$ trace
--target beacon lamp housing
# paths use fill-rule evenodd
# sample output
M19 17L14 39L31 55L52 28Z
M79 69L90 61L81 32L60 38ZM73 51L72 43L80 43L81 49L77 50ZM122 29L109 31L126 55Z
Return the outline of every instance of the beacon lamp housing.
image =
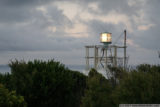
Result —
M101 33L100 36L100 42L104 44L104 45L108 45L112 43L112 38L111 33L105 32L103 33Z

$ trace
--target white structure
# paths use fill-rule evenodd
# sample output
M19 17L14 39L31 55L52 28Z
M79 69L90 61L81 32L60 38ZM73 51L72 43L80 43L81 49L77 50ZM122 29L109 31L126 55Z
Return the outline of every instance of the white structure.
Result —
M105 45L95 45L85 46L86 50L86 57L85 55L86 63L86 69L87 71L90 70L91 67L90 66L91 59L93 59L93 68L97 69L101 67L100 66L106 70L107 72L108 70L108 65L115 66L113 67L123 66L125 70L126 66L128 57L127 59L126 54L126 47L127 49L126 42L126 29L124 32L124 46L122 46L110 45L112 41L111 34L112 33L106 33L106 32L101 34L100 41ZM124 55L123 57L119 57L117 54L117 49L124 49ZM92 57L90 54L90 50L94 51Z

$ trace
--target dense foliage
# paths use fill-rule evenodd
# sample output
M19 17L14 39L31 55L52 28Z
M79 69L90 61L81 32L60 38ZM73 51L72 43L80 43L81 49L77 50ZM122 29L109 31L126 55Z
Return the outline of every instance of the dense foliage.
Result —
M84 107L118 107L120 103L121 104L159 104L160 100L160 66L158 65L153 65L143 64L138 66L136 67L138 68L127 71L123 70L123 68L118 68L110 67L111 73L114 75L109 79L105 79L103 76L93 69L90 72L88 76L87 83L87 88L86 88L84 97L82 97L82 102L81 106Z
M126 103L143 104L159 104L160 100L160 66L157 66L153 65L153 66L146 64L141 64L143 65L139 65L136 70L132 70L132 71L127 73L129 74L121 80L119 85L117 85L117 86L113 93L115 95L115 99L113 100L117 103L116 104L122 103Z
M9 92L8 89L6 89L1 83L0 85L0 107L26 107L26 102L25 102L23 97L21 96L16 95L16 92L14 91Z
M84 93L84 90L86 86L86 76L78 72L72 71L68 69L63 65L53 60L47 62L43 61L39 61L35 60L34 62L29 62L27 63L23 61L17 61L11 62L9 66L11 67L11 74L3 75L0 76L0 83L4 84L9 90L16 90L17 94L20 95L24 96L24 98L27 103L28 107L51 107L55 106L57 107L64 106L69 107L74 106L72 107L77 107L79 106L81 102L81 98Z
M99 74L95 69L91 69L88 76L83 75L82 73L70 70L60 63L53 60L48 61L48 62L36 60L32 62L30 61L27 63L23 61L15 61L10 63L9 65L11 68L11 73L4 75L0 74L0 106L11 107L26 107L24 106L33 107L80 107L78 106L85 107L117 107L121 104L156 104L160 102L160 65L152 65L144 64L140 65L136 68L129 71L125 70L122 68L109 67L112 75L111 79L106 79L103 75Z
M104 78L101 74L97 73L97 71L93 69L91 69L91 72L90 70L89 75L87 81L87 87L85 93L85 95L86 96L82 97L82 105L80 106L85 107L112 107L111 93L113 88L112 89L111 85L108 80Z

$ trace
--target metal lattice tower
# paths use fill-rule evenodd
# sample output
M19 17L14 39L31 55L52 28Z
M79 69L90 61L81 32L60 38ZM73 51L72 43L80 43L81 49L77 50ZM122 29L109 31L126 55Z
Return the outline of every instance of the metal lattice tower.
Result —
M105 47L104 45L93 45L85 46L86 50L86 57L85 55L86 63L86 69L87 71L90 70L91 66L90 68L90 61L92 58L93 62L93 68L98 69L101 63L101 67L103 67L107 72L108 68L107 69L108 65L115 67L121 66L121 67L123 66L125 70L126 68L128 57L126 57L126 47L127 49L126 42L126 29L124 32L124 45L122 46L113 45L109 45ZM124 51L124 55L123 57L119 57L117 53L118 48L119 49L123 49ZM90 52L91 48L94 52L92 53L94 53L92 57L90 54Z

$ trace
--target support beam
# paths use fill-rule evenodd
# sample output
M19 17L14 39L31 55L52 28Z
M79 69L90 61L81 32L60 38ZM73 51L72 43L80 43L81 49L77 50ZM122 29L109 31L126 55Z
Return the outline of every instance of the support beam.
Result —
M98 49L95 45L94 47L94 68L97 69L98 63Z
M105 53L104 57L105 55L105 64L104 68L107 69L108 62L107 64L108 60L107 59L107 49L108 48L104 49L104 55Z
M113 58L114 62L113 60L113 66L116 67L117 67L117 47L115 45L114 50L114 60Z
M96 46L96 67L98 67L99 58L98 53L98 48Z
M85 56L86 60L86 69L88 72L89 68L89 49L90 48L86 47L86 58Z

